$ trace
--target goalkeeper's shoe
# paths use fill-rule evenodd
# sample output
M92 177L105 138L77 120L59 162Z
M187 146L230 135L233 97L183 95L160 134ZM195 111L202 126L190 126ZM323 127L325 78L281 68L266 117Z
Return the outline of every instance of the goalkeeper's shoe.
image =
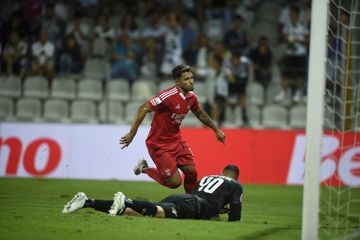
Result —
M71 213L76 211L83 207L85 204L86 200L88 200L88 199L85 193L81 192L78 192L73 198L71 201L67 202L64 206L63 213Z
M147 164L146 160L139 160L137 165L135 166L134 171L135 175L139 175L139 174L143 173L144 170L148 168L148 164Z
M116 192L114 198L113 203L110 210L109 209L109 214L113 216L120 215L124 212L125 208L125 195L121 192Z

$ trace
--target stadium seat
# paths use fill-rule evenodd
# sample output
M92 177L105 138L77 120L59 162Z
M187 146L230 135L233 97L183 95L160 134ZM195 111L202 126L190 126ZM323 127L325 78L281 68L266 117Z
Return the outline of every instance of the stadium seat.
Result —
M113 79L107 82L108 86L107 85L108 96L110 100L115 100L125 102L129 100L130 98L130 87L129 83L126 79L122 79L118 78L119 79Z
M146 101L154 97L156 93L155 92L155 86L153 82L141 81L140 80L133 83L131 94L131 99L134 101Z
M1 121L6 120L12 120L13 118L14 108L14 104L11 98L0 98L0 119Z
M238 127L243 125L244 123L242 117L243 117L242 115L242 111L240 106L236 106L233 110L233 114L234 118L233 121L236 127L237 125Z
M125 122L129 124L131 124L134 118L139 106L140 106L145 102L139 101L132 101L127 103L125 107ZM152 119L153 113L148 113L143 121L143 124L146 125L150 125Z
M235 128L234 121L234 107L231 105L230 105L226 107L225 114L225 119L224 124L223 122L224 127L229 128Z
M81 99L92 100L99 101L101 100L103 91L102 86L102 82L94 80L86 80L88 79L79 81L78 86L78 98Z
M105 78L106 78L106 74L110 72L110 67L107 61L105 60L93 58L91 58L86 60L84 67L83 75L87 78L92 78L97 80L101 80Z
M98 57L103 58L107 53L107 43L105 39L101 38L95 38L92 44L92 56L94 57Z
M234 106L230 105L226 107L225 114L225 120L223 124L225 128L238 128L242 126L243 124L242 117L242 113L240 109L240 106Z
M249 84L246 90L247 92L247 96L249 103L249 104L254 105L260 106L264 104L264 91L263 86L258 83L254 82L250 84Z
M41 102L39 99L27 98L22 98L17 101L16 108L17 109L16 114L16 119L20 121L40 121L41 119Z
M79 123L96 123L98 122L96 114L96 106L94 102L93 101L83 100L74 100L71 105L71 118L72 122Z
M272 86L270 85L275 84L280 85L282 82L282 77L280 67L278 63L274 62L272 65L271 70L271 78L272 76L271 84L268 86ZM278 57L283 57L281 56L280 56Z
M75 99L76 95L76 83L74 79L55 79L52 84L52 86L50 94L52 98L59 98L68 100L72 100Z
M262 113L263 119L263 126L267 128L278 128L283 129L287 128L287 122L288 114L286 108L282 106L273 104L272 105L268 105L263 108L263 115Z
M44 112L43 117L45 121L52 122L59 122L68 123L69 121L69 108L68 104L65 100L57 99L49 99L45 101L44 106Z
M263 128L262 124L261 123L261 111L260 107L256 106L251 106L253 107L249 107L247 111L248 111L249 123L252 128L259 129Z
M122 102L118 101L109 101L108 103L104 101L102 101L99 105L99 117L101 121L101 122L106 123L106 122L119 124L123 124L125 123L124 114L124 106ZM107 119L107 107L108 109L108 122Z
M272 83L274 84L270 84L267 89L266 94L266 104L269 104L274 103L274 98L281 92L282 88L283 87L279 84Z
M49 87L48 81L44 78L39 76L35 76L33 77L27 77L29 78L25 79L24 86L24 97L37 98L44 99L48 97Z
M6 78L1 78L0 83L0 96L7 97L15 98L19 98L21 95L21 81L19 77L15 76L10 76Z
M290 114L290 118L289 123L290 127L294 128L298 128L303 129L306 127L306 106L302 105L297 105L293 107L292 107L289 114Z
M335 124L335 116L334 109L326 105L325 104L324 117L324 121L323 119L324 124L325 125L323 125L325 129L334 129L336 125Z
M194 93L195 93L197 97L199 102L203 104L204 103L206 102L208 95L208 89L207 85L203 82L196 82L194 85Z

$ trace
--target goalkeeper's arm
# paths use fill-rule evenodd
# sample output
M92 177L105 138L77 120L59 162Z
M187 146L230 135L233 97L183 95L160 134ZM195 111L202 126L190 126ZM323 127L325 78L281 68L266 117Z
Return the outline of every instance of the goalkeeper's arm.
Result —
M229 211L228 216L228 221L240 221L241 217L241 214L242 206L241 202L237 202L239 203L232 203L231 202Z

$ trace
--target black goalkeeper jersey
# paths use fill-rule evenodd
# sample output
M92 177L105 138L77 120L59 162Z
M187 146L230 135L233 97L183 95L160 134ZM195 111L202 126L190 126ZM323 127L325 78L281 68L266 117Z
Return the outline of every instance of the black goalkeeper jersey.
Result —
M239 220L241 218L242 198L243 189L239 182L229 177L217 175L209 175L211 176L206 176L201 179L196 187L191 193L203 199L208 203L210 208L209 211L212 211L212 214L218 214L221 209L228 204L230 204L229 217L229 221Z

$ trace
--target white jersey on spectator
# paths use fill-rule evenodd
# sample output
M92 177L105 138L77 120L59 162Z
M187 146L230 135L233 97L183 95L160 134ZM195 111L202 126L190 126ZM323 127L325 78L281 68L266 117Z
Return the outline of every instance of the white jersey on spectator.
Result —
M161 68L161 72L165 74L170 74L172 69L174 66L182 63L182 50L181 39L182 33L181 28L179 28L173 29L169 28L166 33L165 38L164 45L165 43L165 49L163 61Z
M54 55L55 48L54 44L48 41L44 44L39 43L41 42L35 42L32 46L32 56L35 57L40 57L40 65L43 65L45 62L46 57L48 58L52 58Z

